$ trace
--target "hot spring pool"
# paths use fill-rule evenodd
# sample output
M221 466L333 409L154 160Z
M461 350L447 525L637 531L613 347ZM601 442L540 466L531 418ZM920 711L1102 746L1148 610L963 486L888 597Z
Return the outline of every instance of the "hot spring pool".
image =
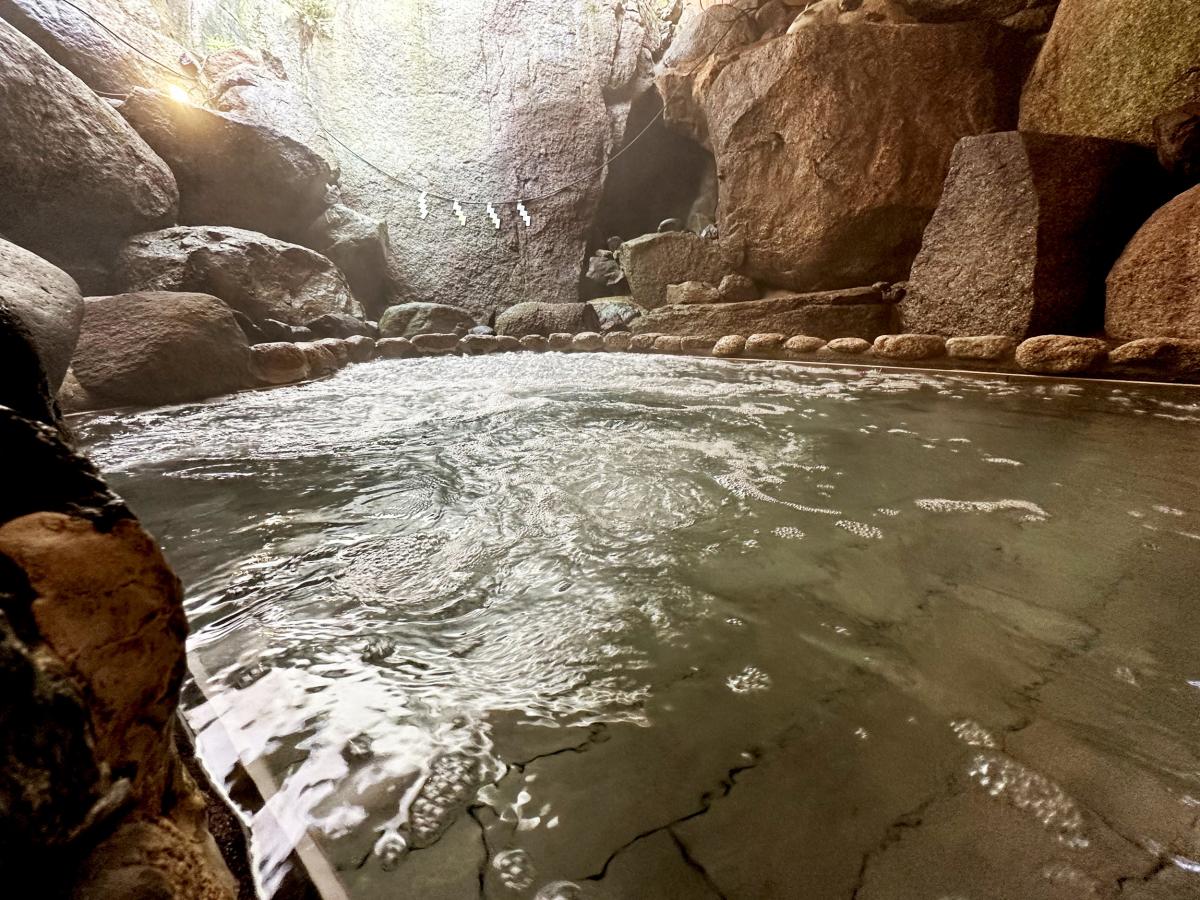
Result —
M89 452L161 541L189 590L195 682L188 714L210 769L228 776L239 759L273 796L253 817L260 875L268 892L279 884L297 842L330 898L476 898L999 900L1200 897L1200 393L1180 390L863 373L649 356L516 354L373 363L316 383L170 409L76 419Z

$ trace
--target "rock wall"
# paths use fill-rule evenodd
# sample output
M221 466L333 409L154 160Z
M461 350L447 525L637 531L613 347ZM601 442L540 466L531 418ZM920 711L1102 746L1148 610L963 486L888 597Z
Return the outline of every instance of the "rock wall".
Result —
M232 43L268 46L280 59L292 82L311 98L324 125L367 160L413 186L396 184L340 147L341 193L349 205L389 224L393 272L401 300L447 302L465 307L480 319L521 300L577 301L591 227L604 185L597 168L621 144L632 99L646 89L659 27L646 14L654 6L603 0L567 5L554 0L489 0L473 5L454 0L343 0L328 5L330 16L318 29L306 29L287 5L263 0L218 5L217 0L171 0L177 22L194 46L211 48ZM448 203L431 197L429 218L419 218L419 188L466 201L514 201L538 196L576 180L582 183L552 198L527 204L534 224L525 228L512 204L500 207L501 229L492 227L482 206L467 206L468 222L461 226Z

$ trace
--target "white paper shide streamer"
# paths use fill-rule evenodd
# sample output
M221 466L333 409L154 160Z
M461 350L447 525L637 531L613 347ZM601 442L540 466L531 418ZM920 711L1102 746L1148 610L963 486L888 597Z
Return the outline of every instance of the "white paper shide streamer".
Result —
M532 219L527 209L522 201L517 203L517 210L524 223L527 228L531 227Z
M420 218L424 220L429 216L429 209L427 200L428 194L423 190L418 197L418 203Z
M499 215L492 204L488 202L487 209L487 213L497 231L501 228L501 220Z

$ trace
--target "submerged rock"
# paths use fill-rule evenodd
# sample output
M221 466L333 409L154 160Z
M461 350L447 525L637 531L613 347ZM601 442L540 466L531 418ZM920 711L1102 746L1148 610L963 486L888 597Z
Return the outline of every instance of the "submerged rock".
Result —
M780 333L834 337L852 335L871 339L890 329L894 305L885 301L882 291L877 287L808 294L787 294L747 302L665 306L649 312L633 324L632 331L698 335L717 339L726 334Z
M1019 366L1026 371L1043 374L1064 375L1088 374L1100 368L1106 360L1108 352L1107 344L1103 340L1063 335L1043 335L1026 340L1017 347L1016 360Z
M1120 339L1159 337L1200 339L1200 189L1199 185L1180 195L1156 212L1133 237L1108 276L1105 330L1110 336Z
M453 332L460 329L465 333L476 325L471 315L461 308L445 304L422 302L413 302L390 306L380 318L379 329L381 337L414 337L420 334Z
M574 334L586 331L600 331L601 324L595 307L587 303L556 303L524 302L516 304L498 315L495 326L498 334L519 337L531 334L551 335L557 332Z
M128 241L120 253L117 280L125 291L174 291L212 294L257 323L269 319L300 326L329 313L361 316L362 310L353 297L343 276L328 259L309 249L246 230L230 227L179 226L136 236Z
M108 290L109 269L117 249L128 236L172 223L179 204L175 178L163 162L110 106L8 23L0 21L0 96L4 96L0 132L0 233L68 272L86 292Z
M291 383L304 380L309 376L309 362L302 348L295 343L272 342L257 344L251 347L250 368L255 378L262 383L274 385Z
M310 148L281 133L222 113L173 99L162 93L140 89L134 91L121 108L121 114L170 166L179 185L179 218L184 224L232 226L291 241L302 240L311 223L325 210L332 174L326 161Z
M1021 101L1020 127L1024 131L1085 135L1152 145L1154 117L1200 96L1200 4L1151 2L1134 0L1062 0L1048 38L1025 85Z
M238 390L254 384L250 370L250 348L229 307L216 297L203 294L148 291L85 299L83 326L71 368L88 395L105 405L158 405L204 399Z
M643 236L623 243L617 253L617 258L626 276L634 302L647 309L654 309L668 302L668 289L670 285L694 281L718 284L732 267L726 259L718 242L704 239L690 232L670 232Z
M83 299L75 282L68 274L32 253L0 238L0 307L15 316L27 331L39 356L52 392L57 391L65 377L78 337L83 318Z
M1017 74L1004 68L1008 45L996 29L980 24L801 28L794 36L754 45L729 60L697 96L721 176L719 222L722 246L746 275L789 289L809 291L904 279L920 246L922 232L937 205L954 146L964 136L999 130L1012 125ZM692 273L671 280L720 280Z
M1128 144L1081 137L1007 132L963 139L956 147L942 196L913 267L907 295L900 307L904 329L947 335L1002 334L1019 339L1046 332L1070 333L1096 331L1103 317L1104 276L1138 226L1152 210L1162 178L1150 152Z

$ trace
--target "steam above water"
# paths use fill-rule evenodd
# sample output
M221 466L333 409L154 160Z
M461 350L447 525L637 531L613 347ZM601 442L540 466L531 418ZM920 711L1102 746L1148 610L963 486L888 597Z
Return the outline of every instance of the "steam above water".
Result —
M806 834L794 872L786 861L708 861L729 896L750 897L769 866L805 897L804 852L859 865L855 840L874 848L888 824L858 821L856 785L879 784L867 805L899 814L947 779L1001 801L978 806L980 842L992 816L1011 816L1046 853L1101 853L1100 820L1054 765L1062 746L1021 742L1051 720L1062 743L1084 739L1070 722L1089 721L1089 740L1165 784L1183 770L1192 723L1155 699L1191 690L1195 629L1180 615L1200 518L1197 477L1188 464L1200 422L1188 394L837 372L660 357L523 355L379 362L316 383L155 412L97 416L78 424L95 459L162 541L189 588L193 668L204 699L188 712L210 766L227 777L240 759L279 790L255 819L261 876L270 888L307 830L353 897L452 896L481 877L502 896L621 896L622 844L682 816L672 831L704 863L705 841L763 844L762 827ZM774 780L785 807L769 815L730 772ZM802 829L808 809L830 803L828 836ZM1193 859L1165 833L1138 835ZM1144 730L1159 735L1153 753L1135 749ZM642 872L644 896L654 896L654 865ZM1069 697L1052 693L1059 678L1076 685Z

